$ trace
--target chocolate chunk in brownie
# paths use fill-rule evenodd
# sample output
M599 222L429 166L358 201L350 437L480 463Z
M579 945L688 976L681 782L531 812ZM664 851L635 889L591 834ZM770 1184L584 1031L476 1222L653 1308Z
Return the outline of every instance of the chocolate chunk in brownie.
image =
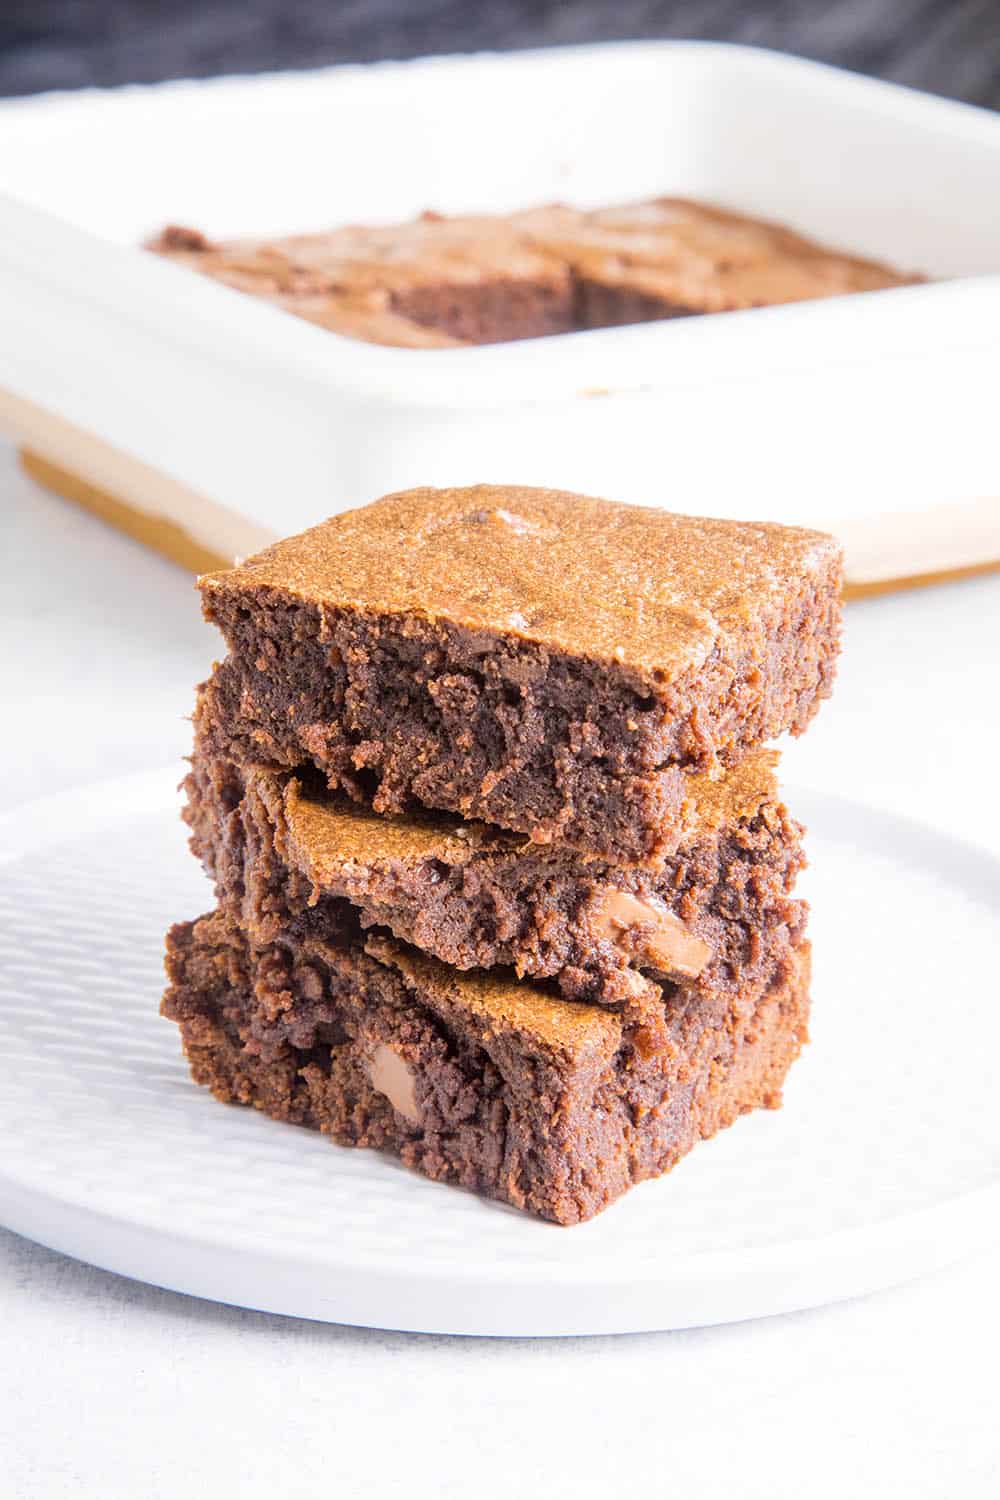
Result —
M455 1182L562 1224L573 1224L600 1211L634 1183L669 1170L698 1140L711 1135L751 1108L777 1106L785 1073L805 1040L808 1009L808 946L795 950L785 971L763 996L687 997L669 1010L672 1051L648 1055L641 1032L604 1008L566 1002L496 972L462 975L381 937L346 946L289 937L254 950L227 917L215 914L172 929L168 939L168 987L162 1011L179 1024L194 1078L224 1101L253 1105L276 1118L321 1129L342 1144L386 1149L431 1179Z
M547 490L483 485L466 489L409 491L344 514L201 582L206 615L221 627L231 651L200 696L197 725L207 752L220 760L294 767L311 763L338 787L382 813L400 813L417 803L622 861L659 861L679 846L689 788L684 772L736 764L750 749L786 730L801 733L830 689L839 645L841 557L833 538L794 527L699 519Z
M605 1003L655 1024L663 1008L663 980L716 992L764 989L805 928L806 905L790 895L802 863L801 831L777 797L774 751L757 751L719 782L692 777L695 817L679 851L656 872L642 866L616 866L489 827L442 818L383 818L327 793L307 790L294 774L213 761L196 748L186 786L192 848L214 879L221 908L258 943L274 942L284 930L328 938L343 920L343 903L353 906L363 928L377 927L461 970L510 966L519 975L553 979L571 999Z
M778 225L684 199L660 198L590 211L556 205L505 216L448 217L429 213L410 223L378 227L350 226L327 233L214 244L197 231L169 226L148 248L331 330L371 342L412 347L453 347L518 339L891 287L919 279L819 245Z

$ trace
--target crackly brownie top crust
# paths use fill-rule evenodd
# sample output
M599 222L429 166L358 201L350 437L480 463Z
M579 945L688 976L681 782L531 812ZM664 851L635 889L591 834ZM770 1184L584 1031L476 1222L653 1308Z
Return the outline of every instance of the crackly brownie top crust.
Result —
M460 866L470 861L479 849L510 848L523 841L522 837L473 822L463 824L444 819L377 815L366 806L328 797L314 797L304 792L300 783L293 777L283 789L283 801L289 839L313 882L318 886L330 883L332 876L350 866L368 867L415 864L436 858Z
M318 888L335 884L341 875L353 866L367 869L414 865L434 860L459 868L480 855L523 848L537 854L540 847L523 836L477 822L460 823L438 818L380 817L367 808L325 796L319 798L306 793L296 778L290 778L282 791L288 839L309 879ZM762 805L777 799L777 751L759 748L718 780L699 773L690 776L689 820L685 843L724 827L753 820Z
M561 267L558 259L542 248L536 248L511 219L481 215L448 217L428 212L416 220L388 226L347 226L324 233L294 235L275 240L249 239L215 244L197 232L171 226L150 247L226 281L242 290L309 296L333 287L357 290L376 288L406 291L419 284L461 284L489 277L526 278L558 277Z
M407 986L417 992L421 1001L435 1009L457 1013L488 1027L495 1036L513 1033L529 1038L534 1046L580 1058L596 1054L611 1057L623 1039L623 1024L619 1016L601 1006L563 1000L500 969L457 971L434 958L387 937L371 935L365 943L364 952L382 966L395 970Z
M414 616L532 642L579 657L616 664L653 691L702 665L713 650L744 634L761 617L778 610L808 575L826 572L838 564L839 550L832 537L797 527L696 518L546 489L482 485L457 489L422 488L391 495L361 509L340 514L298 536L280 542L231 570L205 575L200 582L209 611L215 596L259 596L271 590L290 600L368 614Z

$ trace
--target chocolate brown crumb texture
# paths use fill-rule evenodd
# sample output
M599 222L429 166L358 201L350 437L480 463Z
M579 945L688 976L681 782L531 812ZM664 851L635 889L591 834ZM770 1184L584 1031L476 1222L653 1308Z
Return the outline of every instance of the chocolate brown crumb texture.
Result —
M201 582L206 616L220 626L231 652L201 692L196 719L208 755L237 765L316 766L331 786L387 815L422 807L450 812L617 861L659 863L679 847L689 810L689 771L716 773L783 731L802 732L831 687L839 645L841 553L833 538L800 528L694 518L548 490L484 485L461 489L407 491L340 515Z
M923 279L818 244L781 226L687 199L660 198L588 211L555 204L508 216L445 217L430 213L411 223L377 228L350 226L327 233L214 244L197 231L170 226L148 247L158 253L334 332L371 342L414 348L443 348L488 343L889 288Z
M459 970L511 967L518 976L554 979L566 997L612 1005L661 1033L663 1007L678 985L722 994L765 989L805 929L806 905L790 895L803 861L800 830L778 798L774 775L777 753L760 749L719 782L693 776L694 825L680 850L656 872L642 866L616 866L482 825L441 818L383 818L320 790L310 793L295 775L210 760L196 748L185 789L192 848L214 879L220 907L258 944L273 942L284 932L327 939L338 931L378 927Z
M383 1148L431 1179L454 1182L561 1224L577 1223L601 1210L633 1184L668 1171L687 1150L752 1108L777 1106L785 1074L807 1036L809 945L794 950L783 973L763 996L695 996L670 1008L671 1048L649 1056L641 1046L641 1033L605 1008L567 1003L498 973L461 975L386 938L369 937L364 947L288 937L255 951L231 920L218 913L175 927L169 934L164 1014L179 1024L193 1076L223 1101L252 1105L277 1119L320 1128L340 1144Z

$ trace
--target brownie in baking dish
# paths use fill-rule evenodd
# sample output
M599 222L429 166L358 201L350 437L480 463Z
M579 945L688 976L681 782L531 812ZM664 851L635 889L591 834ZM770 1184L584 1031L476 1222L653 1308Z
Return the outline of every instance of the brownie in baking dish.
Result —
M322 327L369 342L420 348L482 344L566 332L572 329L572 284L569 269L546 251L535 248L503 220L472 216L452 219L427 214L415 222L389 228L344 228L328 234L295 236L278 241L213 244L197 232L171 226L148 248L234 288L261 298Z
M699 519L540 489L480 486L466 489L408 491L343 514L200 582L206 616L221 628L230 650L200 694L196 720L206 754L229 763L318 768L329 784L389 815L420 804L625 862L657 863L677 849L688 813L689 773L737 764L755 746L787 730L800 734L830 689L839 646L841 554L832 538L800 528Z
M779 225L681 198L659 198L589 211L557 204L506 216L447 217L431 213L407 224L376 227L349 226L327 233L266 240L213 243L196 230L170 226L148 246L160 254L330 330L370 342L407 347L460 347L887 288L920 279L818 244Z
M706 204L675 198L662 198L586 211L555 204L516 215L513 221L535 249L544 251L569 267L577 292L577 326L584 328L613 326L681 315L724 312L882 289L919 281L920 277L828 248L783 226Z
M783 972L764 995L684 998L668 1010L673 1046L649 1055L641 1031L606 1009L557 999L497 972L462 975L382 937L337 944L287 936L263 948L253 948L229 918L217 913L171 929L163 1014L178 1023L194 1078L224 1101L252 1105L278 1119L319 1128L341 1144L385 1149L431 1179L454 1182L561 1224L574 1224L600 1211L633 1184L667 1171L695 1144L750 1110L779 1104L783 1079L807 1035L809 946L794 949Z
M641 866L616 866L482 825L437 818L385 818L322 791L309 791L295 774L213 761L196 749L185 787L192 848L214 880L220 906L257 944L275 941L283 931L321 937L338 932L349 904L362 928L383 927L399 939L462 971L507 966L518 974L555 980L566 997L610 1005L659 1027L665 980L715 994L764 989L803 933L807 908L790 893L803 860L800 829L780 802L774 778L775 752L759 750L719 782L693 777L696 816L680 850L656 872Z

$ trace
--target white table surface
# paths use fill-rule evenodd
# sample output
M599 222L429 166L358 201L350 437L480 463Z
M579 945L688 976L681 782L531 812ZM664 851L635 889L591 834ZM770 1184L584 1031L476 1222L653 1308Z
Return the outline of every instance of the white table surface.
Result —
M1000 1298L994 1255L861 1301L754 1323L674 1334L554 1341L478 1341L374 1332L286 1320L184 1298L91 1269L0 1230L0 1493L14 1499L164 1497L427 1496L481 1500L496 1496L601 1497L673 1491L706 1500L996 1496L1000 1475L995 1352L1000 1343ZM201 623L190 577L30 484L0 444L4 736L0 807L115 774L181 760L193 690L217 650L214 634ZM785 779L837 790L935 821L1000 852L1000 577L852 605L838 693L809 735L786 752ZM962 995L947 995L947 934L929 934L928 962L941 964L943 1001L961 1007Z

